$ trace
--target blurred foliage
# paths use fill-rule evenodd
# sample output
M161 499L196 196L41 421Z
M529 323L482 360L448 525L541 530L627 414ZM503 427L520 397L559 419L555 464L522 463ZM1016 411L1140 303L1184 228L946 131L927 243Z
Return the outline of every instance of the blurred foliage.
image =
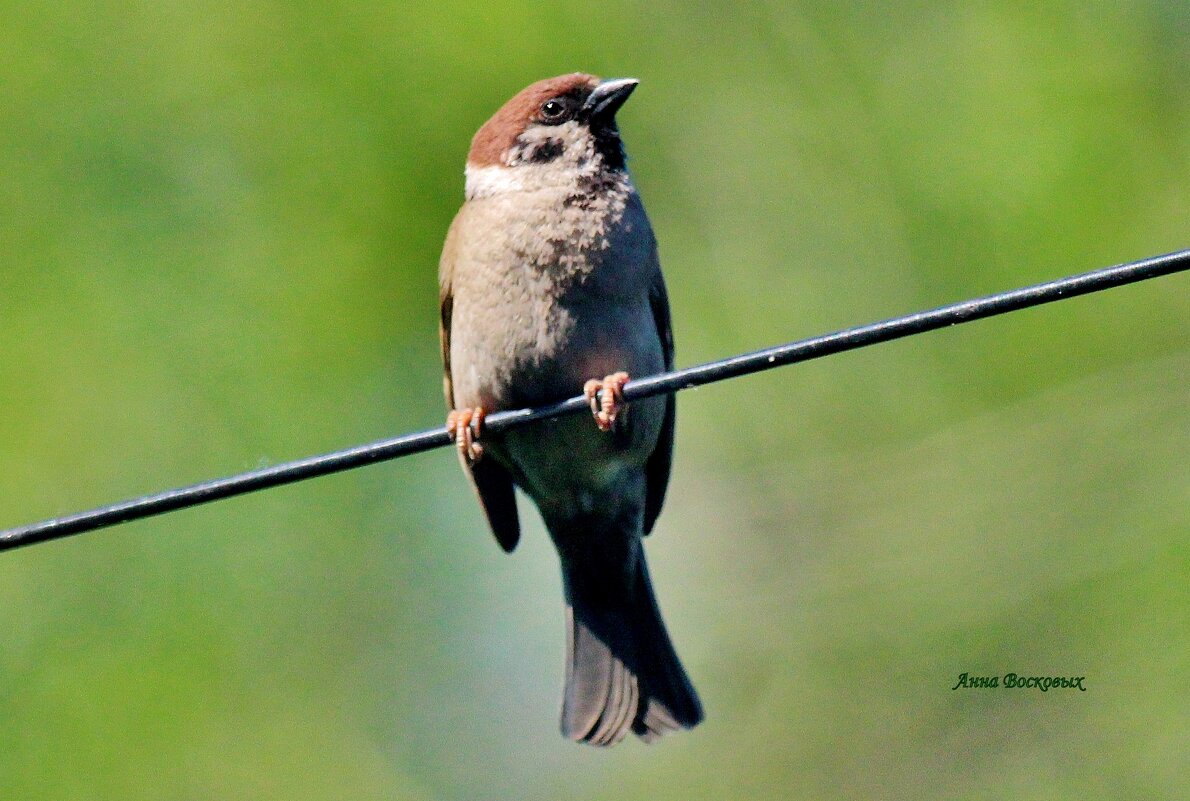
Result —
M674 485L649 553L671 629L709 712L704 727L647 749L634 742L600 754L556 735L563 630L557 566L535 517L516 556L499 553L450 454L439 452L11 553L0 560L0 796L25 799L280 798L771 798L1161 799L1185 796L1190 672L1190 304L1181 275L683 394ZM441 423L435 272L440 241L461 198L461 169L471 133L508 96L539 77L580 69L644 81L620 117L636 175L662 244L682 365L1190 245L1190 14L1184 1L1134 3L461 3L5 3L0 18L0 525L14 525L144 492ZM950 690L961 674L1086 675L1088 691Z

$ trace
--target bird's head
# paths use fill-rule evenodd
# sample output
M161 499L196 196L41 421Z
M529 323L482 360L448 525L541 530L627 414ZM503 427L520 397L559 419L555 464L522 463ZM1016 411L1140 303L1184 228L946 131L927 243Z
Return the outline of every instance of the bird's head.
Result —
M625 158L615 118L616 113L639 83L636 79L626 78L603 81L589 74L575 73L540 81L528 86L503 105L474 135L467 163L467 198L473 199L511 192L570 186L580 179L623 170Z

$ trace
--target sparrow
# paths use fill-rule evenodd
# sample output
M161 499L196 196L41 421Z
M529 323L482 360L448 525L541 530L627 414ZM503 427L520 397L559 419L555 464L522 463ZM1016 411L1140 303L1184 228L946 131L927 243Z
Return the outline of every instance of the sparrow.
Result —
M667 296L653 231L627 167L615 114L639 84L635 79L602 80L579 72L533 83L504 104L474 135L465 167L465 201L450 227L440 260L440 329L448 428L498 544L511 553L521 536L514 490L517 486L536 504L559 556L566 606L567 637L561 731L569 739L601 746L614 745L631 732L648 742L667 732L694 727L703 717L700 701L672 645L651 586L641 538L651 531L662 507L671 468L676 404L672 395L623 403L622 390L630 375L649 375L673 368L673 341ZM538 406L571 397L580 391L589 399L594 420L573 416L532 423L486 438L482 432L485 413Z

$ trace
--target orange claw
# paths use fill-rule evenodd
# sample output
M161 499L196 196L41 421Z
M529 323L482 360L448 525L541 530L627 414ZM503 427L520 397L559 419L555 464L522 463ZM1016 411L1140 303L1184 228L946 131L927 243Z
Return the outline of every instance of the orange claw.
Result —
M629 380L629 375L625 372L618 372L607 376L603 380L593 379L586 382L583 389L583 394L588 400L596 423L601 431L610 431L623 405L623 387Z
M458 450L460 456L467 464L473 464L483 456L483 447L479 441L482 431L482 424L486 413L482 407L453 410L448 414L446 427Z

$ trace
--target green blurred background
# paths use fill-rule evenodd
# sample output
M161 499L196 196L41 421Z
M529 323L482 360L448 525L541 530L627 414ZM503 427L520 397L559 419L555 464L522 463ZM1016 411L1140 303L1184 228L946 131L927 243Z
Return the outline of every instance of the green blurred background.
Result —
M703 727L647 748L634 741L601 753L557 736L564 627L555 558L533 512L520 550L506 558L494 544L451 453L439 451L0 556L0 797L18 799L774 799L1168 799L1186 795L1190 752L1190 284L1180 275L682 394L674 482L649 554L670 628L709 712ZM620 118L635 174L661 242L682 365L1190 245L1190 11L1182 0L1132 3L510 3L3 3L0 44L0 527L442 423L435 301L438 248L462 194L462 165L472 132L513 92L541 77L576 70L643 79ZM1088 691L952 690L960 673L1086 676Z

